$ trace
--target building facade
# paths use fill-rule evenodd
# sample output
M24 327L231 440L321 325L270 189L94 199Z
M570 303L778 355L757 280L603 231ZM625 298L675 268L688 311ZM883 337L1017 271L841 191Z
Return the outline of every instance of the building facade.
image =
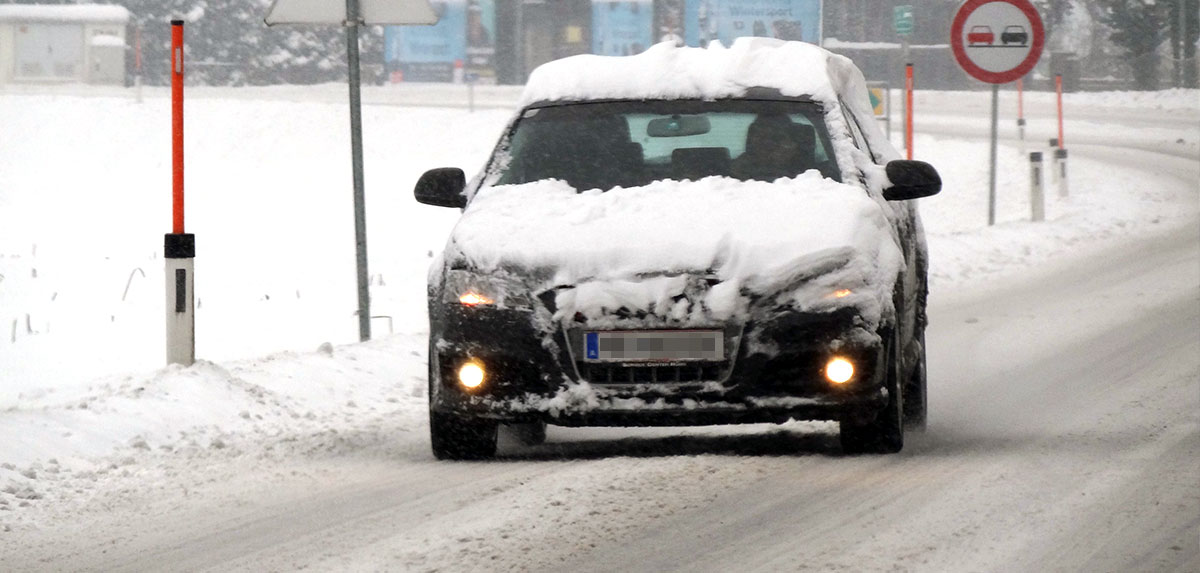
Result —
M0 5L0 84L15 83L82 83L123 85L125 81L126 26L131 15L124 7L109 5Z

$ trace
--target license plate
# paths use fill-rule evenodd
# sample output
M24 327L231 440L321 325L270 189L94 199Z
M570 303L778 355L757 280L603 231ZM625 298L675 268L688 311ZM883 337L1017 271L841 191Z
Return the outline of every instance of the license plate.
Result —
M724 334L719 330L636 330L632 331L598 331L586 332L584 338L584 356L586 361L607 362L647 362L724 361Z

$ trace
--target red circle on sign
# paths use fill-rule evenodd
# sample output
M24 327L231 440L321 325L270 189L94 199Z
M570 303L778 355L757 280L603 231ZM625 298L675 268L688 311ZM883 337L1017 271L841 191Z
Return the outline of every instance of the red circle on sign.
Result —
M956 60L969 75L987 83L1000 84L1012 82L1024 76L1032 69L1039 59L1044 45L1044 31L1041 19L1033 5L1027 0L968 0L955 15L951 30L951 47ZM963 31L967 19L979 7L992 3L1003 3L1012 5L1021 11L1030 21L1032 32L1031 49L1025 59L1012 69L1006 71L996 72L989 71L975 64L966 54L963 39Z

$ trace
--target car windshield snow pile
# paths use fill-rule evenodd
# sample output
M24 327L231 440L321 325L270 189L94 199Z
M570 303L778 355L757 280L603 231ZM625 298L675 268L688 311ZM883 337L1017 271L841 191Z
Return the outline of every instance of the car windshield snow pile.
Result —
M841 180L820 105L805 101L731 100L662 100L559 104L528 109L514 126L509 139L509 158L502 170L498 184L519 184L551 179L563 180L579 191L641 186L657 180L697 180L710 176L724 176L742 180L773 181L815 169L828 179Z

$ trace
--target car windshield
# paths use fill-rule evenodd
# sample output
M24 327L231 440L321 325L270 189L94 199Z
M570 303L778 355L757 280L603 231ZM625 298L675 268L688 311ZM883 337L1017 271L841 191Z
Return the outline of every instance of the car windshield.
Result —
M498 184L518 184L557 178L580 190L638 186L662 179L693 180L716 175L746 180L772 181L816 169L825 177L841 181L820 105L808 101L740 100L675 100L667 101L627 101L568 104L528 109L515 125L509 139L509 160L503 167Z

